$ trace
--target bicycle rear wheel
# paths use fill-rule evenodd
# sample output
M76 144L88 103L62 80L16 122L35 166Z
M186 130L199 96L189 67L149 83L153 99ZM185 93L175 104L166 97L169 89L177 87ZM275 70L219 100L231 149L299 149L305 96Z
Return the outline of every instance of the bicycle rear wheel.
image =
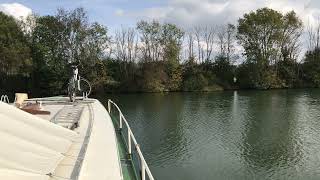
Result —
M70 100L70 102L75 102L76 96L76 91L75 86L73 81L70 81L68 87L68 96Z

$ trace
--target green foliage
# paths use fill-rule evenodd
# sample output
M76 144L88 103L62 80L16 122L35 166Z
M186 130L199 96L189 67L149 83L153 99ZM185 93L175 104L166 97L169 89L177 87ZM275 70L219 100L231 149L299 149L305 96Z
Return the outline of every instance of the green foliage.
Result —
M220 82L218 83L227 89L231 89L236 86L235 85L233 80L235 76L235 69L236 67L230 64L230 62L227 57L222 56L218 56L216 59L215 63L213 65L213 70L215 73Z
M320 87L320 49L316 49L312 51L309 51L306 53L305 62L303 65L304 78L308 81L311 82L312 86L316 87Z
M45 93L52 94L62 94L64 90L69 77L71 73L68 63L73 62L79 62L80 74L91 81L94 90L101 89L107 83L106 70L102 61L104 57L103 52L109 39L106 28L98 23L89 24L85 12L81 7L70 12L59 9L57 16L45 16L37 18L35 27L32 36L33 40L32 41L33 57L35 64L34 69L34 76L38 76L37 80L38 86L43 91L41 94Z
M60 8L56 15L48 16L29 17L27 21L18 22L11 17L0 12L0 87L6 86L11 91L31 91L38 96L48 96L65 93L66 87L70 73L69 62L78 62L80 74L91 82L94 92L152 92L175 91L212 91L225 89L248 88L262 89L304 87L320 87L320 52L319 48L308 51L302 64L297 62L297 55L302 28L302 22L293 11L283 14L272 9L264 8L248 13L238 20L238 27L229 24L221 35L221 51L210 61L199 61L204 52L199 52L198 61L193 54L195 49L193 43L203 32L189 37L189 59L180 59L184 52L183 45L185 32L176 25L157 21L139 21L135 30L119 33L118 42L110 46L111 40L106 27L95 22L90 23L84 9L78 8L72 11L66 11ZM236 31L239 42L245 50L244 62L236 66L233 61L237 56L234 54L235 44L233 40ZM107 50L113 51L114 45L121 49L124 56L114 56L106 53ZM8 84L9 81L18 84L20 89L13 84ZM137 37L141 40L135 44ZM235 76L237 81L233 82Z
M252 63L246 63L239 65L236 71L237 82L236 83L240 88L245 89L250 89L255 88L254 82L256 81L254 74L256 74L258 73L256 67L255 69L255 65Z
M180 90L183 78L182 75L182 67L177 63L170 61L165 64L167 65L166 70L168 75L168 79L166 83L167 89L171 91L178 91Z
M284 80L280 78L277 74L273 69L273 67L271 67L263 71L260 71L254 63L248 63L240 65L237 69L236 73L237 79L237 84L240 88L257 89L270 89L281 88L285 88L287 87Z
M140 87L139 85L143 84L137 80L143 75L140 74L143 74L139 71L142 69L138 67L138 65L132 62L128 62L111 59L108 59L104 61L105 66L107 70L107 74L108 80L106 86L106 90L110 92L135 92L139 91ZM127 71L124 74L123 71Z
M262 8L244 15L238 22L238 33L237 37L240 43L245 48L246 62L240 71L241 76L245 79L242 81L241 86L246 85L251 88L265 89L272 88L282 88L290 86L293 86L297 70L291 68L298 67L293 64L296 64L295 60L297 51L298 38L300 37L302 30L302 22L293 11L283 15L279 12L268 8ZM245 69L250 70L246 73ZM243 77L247 74L248 77Z
M4 13L0 12L0 70L0 74L13 75L21 74L25 76L29 75L31 71L32 63L30 51L27 40L24 35L22 31L13 17L5 15Z
M167 79L168 78L166 73L165 72L165 67L164 63L156 62L145 62L141 64L141 77L138 79L142 79L140 81L141 85L140 85L143 91L152 92L159 92L166 91L165 83Z
M33 75L36 79L36 84L41 94L47 95L52 94L59 94L63 88L68 77L67 63L68 59L64 52L65 47L61 45L61 42L64 41L63 34L61 31L63 29L63 25L58 19L53 16L43 16L36 19L36 25L33 32L32 37L32 46L31 46L33 54L32 53L34 64L35 62Z
M142 71L143 77L140 77L145 79L144 83L145 84L141 86L148 91L176 91L180 90L181 85L182 81L182 69L179 63L179 54L181 50L182 39L184 32L175 25L167 23L166 24L162 24L157 21L148 22L146 21L140 21L137 25L137 29L142 35L141 39L144 44L142 49L144 56L144 62L147 62L142 64ZM165 63L159 62L161 60L165 61ZM158 64L158 67L154 66L154 64ZM155 63L146 63L152 61ZM162 54L162 56L158 55Z
M284 81L278 77L276 73L273 70L269 69L268 70L257 73L259 74L259 77L255 79L254 86L255 88L260 89L271 89L284 88L285 86Z
M161 28L162 31L161 36L161 43L164 47L164 59L172 63L174 63L178 64L179 62L179 55L181 47L182 39L184 32L175 25L171 24L163 24Z
M204 76L203 74L194 74L193 76L189 76L189 77L185 79L184 84L184 90L187 91L203 91L205 87L209 86L208 85L208 81Z
M204 76L204 73L200 67L196 64L190 61L186 64L185 65L184 69L183 90L186 91L202 91L209 83L208 79Z
M299 64L292 61L284 60L286 61L281 61L276 65L278 70L278 74L279 78L283 80L284 82L284 87L288 87L292 88L293 87L297 87L296 83L299 79L298 68L299 68Z
M248 59L247 60L263 65L268 65L272 55L277 52L277 47L276 45L281 38L281 30L283 22L282 21L282 14L274 10L268 8L258 9L258 10L254 12L250 12L249 14L245 14L244 17L239 19L238 32L238 38L241 44L245 48L245 53Z

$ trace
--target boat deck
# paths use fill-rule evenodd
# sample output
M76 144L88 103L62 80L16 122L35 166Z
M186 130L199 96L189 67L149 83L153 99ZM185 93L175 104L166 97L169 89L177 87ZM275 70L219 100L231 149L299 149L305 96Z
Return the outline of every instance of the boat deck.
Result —
M124 180L133 180L144 179L154 180L150 170L144 158L141 150L127 120L126 120L118 106L109 99L107 110L97 99L85 99L79 98L73 103L69 102L69 98L65 97L51 97L47 98L28 99L24 103L24 107L35 107L36 112L42 114L36 117L30 114L12 106L1 102L3 116L1 114L3 126L0 132L5 136L16 140L14 141L6 141L8 146L4 148L3 153L10 153L14 151L20 152L19 157L11 154L7 157L0 153L0 158L7 160L0 162L0 179L13 180L63 180L67 179L74 180L93 180L97 179ZM25 153L23 149L31 149ZM5 137L0 136L5 141Z
M38 101L42 101L43 110L52 112L50 115L37 115L37 116L56 124L71 129L79 134L78 138L73 142L69 150L54 172L50 176L50 180L63 179L85 180L98 179L107 179L118 180L127 179L127 168L120 165L120 159L124 159L122 151L123 149L121 143L119 143L111 118L102 104L96 99L79 100L74 103L70 103L66 97L54 97L50 98L31 99L27 102ZM124 173L124 177L122 177L122 168Z

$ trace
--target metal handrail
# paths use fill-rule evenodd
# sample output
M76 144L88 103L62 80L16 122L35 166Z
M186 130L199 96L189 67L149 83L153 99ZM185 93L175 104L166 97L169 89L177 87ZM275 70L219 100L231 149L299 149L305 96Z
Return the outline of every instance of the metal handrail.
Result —
M9 100L8 96L6 95L2 95L0 101L6 103L10 103Z
M149 180L154 180L153 176L151 172L147 163L146 162L139 145L137 142L136 138L135 138L131 129L127 121L123 115L120 109L117 104L116 104L112 101L109 98L108 103L108 109L109 115L111 112L111 105L113 104L117 109L119 113L119 129L122 129L123 127L123 122L127 128L128 134L127 140L128 144L128 152L130 156L132 153L132 149L131 145L132 145L131 141L132 141L135 148L139 157L140 162L141 166L141 179L144 180L146 179L146 173L148 176Z

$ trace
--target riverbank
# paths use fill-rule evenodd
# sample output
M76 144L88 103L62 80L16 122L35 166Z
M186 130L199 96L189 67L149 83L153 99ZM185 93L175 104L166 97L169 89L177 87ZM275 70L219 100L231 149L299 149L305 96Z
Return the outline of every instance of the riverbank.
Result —
M75 61L79 62L79 75L91 82L93 93L118 92L209 92L236 89L269 89L315 87L320 87L320 47L311 48L303 55L301 60L296 59L297 55L296 48L289 48L289 52L278 47L295 47L296 44L289 40L285 46L282 41L291 37L279 37L280 32L284 32L289 26L299 33L302 27L299 19L294 13L285 14L266 8L260 9L245 15L235 25L227 24L224 31L230 33L230 42L226 44L229 48L221 40L221 50L209 53L193 40L198 34L191 34L187 36L185 31L177 25L164 23L156 21L139 21L134 29L122 29L117 36L112 38L104 26L89 21L84 9L78 8L74 10L60 10L54 15L35 17L35 24L28 24L33 26L32 31L25 32L21 22L17 22L13 17L0 13L0 22L9 26L0 27L0 31L7 35L4 39L4 47L11 47L0 51L4 58L0 60L3 67L0 71L0 92L26 92L35 97L59 95L66 94L71 71L69 62L71 61L69 52L77 52ZM277 26L272 37L277 37L270 44L271 49L259 49L251 51L257 47L263 47L258 40L270 35L263 34L256 30L256 26L264 28ZM278 14L276 21L287 26L273 25L274 21L260 24L259 19L274 19L274 14ZM237 41L244 48L244 55L238 54L232 50ZM121 34L130 34L131 30L134 30L136 38L120 38ZM75 47L84 47L80 51L66 46L66 40L70 40ZM83 32L84 37L71 38L74 32ZM247 17L259 17L249 24L245 24ZM136 43L118 41L121 39L137 39ZM106 54L107 47L117 47L111 54ZM188 46L182 40L187 37L193 39ZM257 42L256 46L246 45L245 42ZM200 48L185 51L184 47L196 47ZM257 41L251 34L261 34ZM211 42L215 42L220 38L212 36ZM81 14L77 20L72 14ZM292 24L286 24L288 16ZM72 24L76 22L83 22L83 25ZM154 45L150 46L150 42L156 39ZM74 30L68 26L79 27ZM48 43L54 39L55 43ZM139 44L139 48L132 44ZM202 32L206 30L199 27ZM189 52L183 56L183 52ZM236 41L236 37L241 38ZM127 48L124 44L128 44Z
M288 91L293 90L315 90L319 89L320 91L320 88L316 87L309 87L285 88L278 88L266 89L262 89L242 88L236 88L224 89L221 87L217 87L216 89L208 87L208 89L199 90L187 91L107 91L95 93L94 92L93 97L100 99L97 97L102 97L102 95L109 94L161 94L165 93L164 94L170 93L168 94L175 93L195 93L199 94L204 93L204 94L208 93L221 92L239 91L242 92L260 91L262 92L288 90Z

